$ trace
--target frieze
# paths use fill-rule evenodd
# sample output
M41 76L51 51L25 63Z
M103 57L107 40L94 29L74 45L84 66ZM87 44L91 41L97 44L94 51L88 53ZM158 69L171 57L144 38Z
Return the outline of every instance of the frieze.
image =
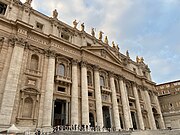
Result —
M33 36L29 35L28 34L27 38L36 42L40 43L44 45L48 45L49 43L48 42L38 38L38 37Z
M64 51L65 52L71 53L72 54L79 55L80 53L71 49L70 49L58 44L52 43L52 46L55 47L56 47Z

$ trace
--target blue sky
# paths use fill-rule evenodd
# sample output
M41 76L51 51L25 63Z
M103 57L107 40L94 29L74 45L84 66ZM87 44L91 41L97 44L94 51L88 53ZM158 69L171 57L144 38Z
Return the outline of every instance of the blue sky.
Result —
M152 79L157 83L162 83L180 79L180 7L180 0L105 0L39 0L33 0L32 6L39 11L51 17L53 9L57 9L59 14L58 19L71 25L72 25L72 20L77 19L80 23L85 22L85 29L87 33L90 33L90 29L95 26L96 30L96 35L101 29L108 37L109 41L115 41L116 44L119 44L120 50L121 53L125 53L126 50L129 50L131 59L135 60L136 56L143 56L146 62L149 66L151 70ZM23 3L26 0L22 0Z

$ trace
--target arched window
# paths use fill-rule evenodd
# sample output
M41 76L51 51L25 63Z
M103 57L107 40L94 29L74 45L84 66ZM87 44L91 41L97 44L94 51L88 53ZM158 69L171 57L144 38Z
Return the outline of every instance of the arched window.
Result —
M33 102L32 98L31 97L27 97L26 99L25 97L23 109L22 117L31 118L32 116Z
M65 66L63 64L59 64L58 69L58 75L63 76L65 76Z
M88 85L92 85L92 79L91 72L89 71L87 71L87 77Z
M105 86L105 80L103 76L100 76L100 86Z
M34 53L31 57L30 69L34 70L38 70L39 57L35 54Z

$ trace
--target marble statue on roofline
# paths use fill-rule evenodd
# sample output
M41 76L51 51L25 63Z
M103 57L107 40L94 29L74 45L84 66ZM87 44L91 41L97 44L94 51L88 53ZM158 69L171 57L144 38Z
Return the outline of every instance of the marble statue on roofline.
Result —
M93 27L91 30L91 34L94 38L95 36L95 31Z
M142 57L138 57L137 55L136 60L136 62L139 63L144 63L144 58Z
M57 19L58 15L58 13L56 9L53 11L53 18Z
M104 43L107 44L108 44L108 38L109 37L105 36Z
M101 30L99 33L99 40L102 40L102 35L104 34Z
M85 27L84 23L82 23L81 26L81 31L84 31Z
M74 28L77 28L77 26L79 22L76 21L76 18L73 22Z
M25 4L26 3L30 5L32 2L32 0L26 0Z

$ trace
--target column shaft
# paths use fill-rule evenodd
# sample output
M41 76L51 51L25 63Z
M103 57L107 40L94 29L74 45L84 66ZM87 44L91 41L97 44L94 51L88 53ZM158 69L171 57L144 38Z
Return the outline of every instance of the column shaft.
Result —
M55 58L53 57L49 57L48 65L47 76L46 82L45 95L44 101L43 116L43 127L51 127L52 114L53 98L54 82L55 65Z
M82 104L82 125L89 125L89 110L88 95L88 91L87 76L87 69L85 64L84 66L82 62L81 67L81 90L82 102L81 100Z
M96 104L96 108L97 122L97 126L100 126L102 129L103 125L103 121L102 108L102 101L101 96L100 83L99 72L96 68L94 72L95 82L95 92Z
M112 96L113 110L114 122L116 130L117 130L121 129L120 124L119 114L119 110L117 100L116 91L114 82L114 78L112 75L110 78L110 84L112 92Z
M71 124L74 125L74 124L78 125L78 116L79 118L78 111L78 84L77 69L77 62L73 61L72 64L72 82L71 97Z
M148 118L150 126L150 128L154 130L154 129L158 129L156 127L154 116L152 110L151 102L149 94L147 90L144 91L145 95L145 100L144 98L145 101L148 113Z
M160 106L158 98L155 94L154 96L154 99L156 104L158 113L160 114L160 119L159 117L160 121L159 120L160 123L160 127L161 129L165 129L164 119L163 118Z
M23 60L24 48L21 46L15 45L13 51L10 63L9 71L8 72L6 82L4 89L4 93L2 97L2 101L0 113L0 124L7 125L9 125L11 121L11 118L14 105L15 98L18 84L21 67L22 61Z
M119 81L120 85L120 90L122 102L123 107L123 111L125 124L126 129L129 130L129 128L132 128L130 110L128 98L127 91L126 93L125 88L123 80L122 79Z
M139 124L140 127L138 127L142 130L144 130L144 124L142 115L141 108L139 100L138 92L136 86L134 85L133 87L135 99L137 99L135 101L136 105L137 113Z

